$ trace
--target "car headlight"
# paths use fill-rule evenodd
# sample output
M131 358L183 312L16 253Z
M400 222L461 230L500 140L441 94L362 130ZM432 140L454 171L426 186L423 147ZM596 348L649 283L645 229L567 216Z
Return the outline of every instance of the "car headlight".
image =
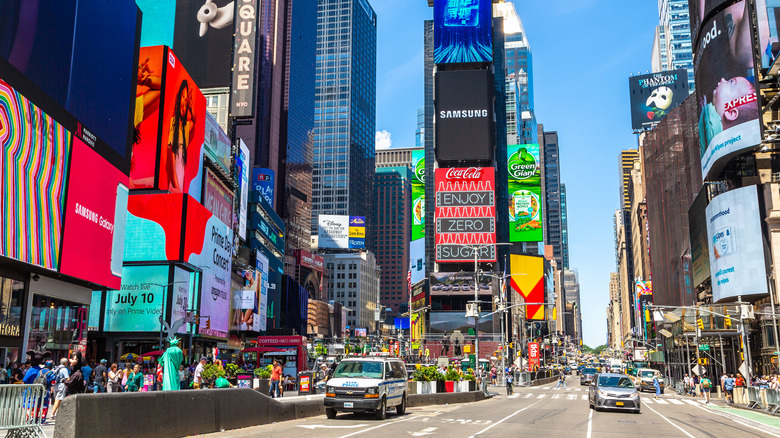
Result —
M639 395L639 394L636 390L634 393L633 391L630 395L631 398L638 397Z
M378 387L371 387L366 389L366 394L378 394Z
M329 386L327 386L326 389L326 393L335 393L335 387Z

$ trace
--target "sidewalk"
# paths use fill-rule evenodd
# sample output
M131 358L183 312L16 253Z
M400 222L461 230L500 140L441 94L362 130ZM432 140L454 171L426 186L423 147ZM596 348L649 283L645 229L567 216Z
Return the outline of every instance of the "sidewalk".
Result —
M733 420L743 422L750 426L764 429L769 428L780 437L780 414L774 414L761 410L751 409L744 405L727 403L723 397L711 397L709 404L701 404L702 408L711 410L714 413L725 416ZM703 397L693 397L685 395L677 395L678 397L699 400L703 400Z

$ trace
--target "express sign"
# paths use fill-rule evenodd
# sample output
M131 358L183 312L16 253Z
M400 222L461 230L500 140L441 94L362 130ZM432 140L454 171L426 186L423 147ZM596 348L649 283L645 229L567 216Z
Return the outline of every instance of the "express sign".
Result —
M496 261L496 240L495 218L496 214L495 185L495 170L491 167L470 167L468 168L438 168L435 175L436 262L455 262L474 261L475 253L479 261Z

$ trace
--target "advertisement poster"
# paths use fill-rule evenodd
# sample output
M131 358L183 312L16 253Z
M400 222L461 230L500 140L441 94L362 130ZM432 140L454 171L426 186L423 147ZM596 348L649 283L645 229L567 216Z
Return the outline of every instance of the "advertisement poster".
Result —
M64 274L84 279L111 289L120 289L128 196L128 177L109 163L78 138L74 138L72 160L68 185L68 194L60 271Z
M124 261L175 261L180 260L183 219L184 195L180 194L154 194L144 195L139 194L129 197L126 230L126 237L124 245Z
M336 215L319 215L318 222L318 236L320 248L345 249L358 249L365 248L365 217Z
M412 163L413 167L412 188L412 224L410 248L410 260L411 282L414 284L425 278L425 170L425 151L422 149L412 151Z
M762 221L759 208L757 186L748 186L726 192L712 199L706 210L707 234L709 238L709 255L712 280L713 302L735 301L738 296L747 297L764 295L768 294L767 274L762 231Z
M176 4L173 43L179 57L186 65L197 84L203 88L228 87L230 83L231 51L234 29L235 0L176 0ZM209 62L202 61L207 58Z
M703 23L698 46L696 46L695 79L700 112L699 135L702 175L704 180L713 179L713 170L718 171L729 157L760 144L759 110L757 100L749 15L745 1L740 1L715 14L713 18Z
M253 117L255 104L254 99L256 52L258 21L258 0L237 0L234 4L237 10L235 14L235 35L233 43L232 76L230 95L230 116L235 117Z
M436 64L453 63L492 62L493 58L492 35L492 0L434 0L434 60Z
M366 236L365 225L365 217L359 216L349 216L349 239L348 243L350 249L360 249L365 248L365 240Z
M187 316L187 310L192 308L194 304L193 300L194 294L193 274L192 273L178 267L174 267L173 296L171 308L171 317L169 323L172 327L177 321L182 320ZM185 323L180 326L177 333L189 333L191 324Z
M2 144L0 155L3 171L0 184L0 230L4 231L0 238L0 255L52 270L58 269L65 202L65 175L71 151L71 135L64 127L0 78L0 140ZM31 168L48 170L31 173Z
M540 348L539 343L531 342L528 345L528 361L529 371L533 372L540 364Z
M706 224L706 215L705 210L708 200L708 187L704 186L693 202L688 212L690 246L691 250L691 269L693 286L697 286L710 278L710 265L708 245L708 238Z
M689 10L689 14L691 25L691 30L692 42L695 42L705 16L710 15L714 10L719 9L721 5L729 2L731 0L688 0Z
M211 170L205 169L206 177L203 196L203 205L216 216L226 225L231 226L233 222L233 211L234 193L221 182Z
M155 266L124 266L122 273L122 281L120 290L110 290L106 292L106 300L104 320L104 332L147 332L158 331L162 328L159 319L163 312L164 298L167 293L167 285L169 281L169 269L167 265L159 265Z
M437 168L435 175L435 222L436 262L473 262L475 258L474 252L476 247L478 260L487 262L496 261L495 192L495 168L472 167L468 168Z
M434 103L436 160L443 161L492 160L495 148L493 110L493 74L488 70L457 70L453 71L438 71L435 76L436 97Z
M260 192L263 197L268 203L271 206L275 205L274 202L274 194L275 174L272 169L262 168L252 168L252 182L251 191Z
M269 284L269 272L270 270L268 258L259 252L256 252L256 276L258 280L259 296L257 309L254 311L257 315L256 321L254 326L256 331L267 331L267 325L268 292Z
M544 270L544 258L539 256L529 256L510 254L510 261L511 279L510 283L512 290L521 295L526 303L538 303L525 306L526 320L545 320L545 306L541 304L546 302Z
M687 69L678 69L663 72L629 77L629 83L632 129L637 130L650 129L665 118L668 113L683 103L690 93Z
M249 151L243 140L239 139L239 149L236 161L238 171L240 195L239 203L238 232L241 239L246 239L247 218L249 189Z
M780 51L779 39L780 29L780 4L775 0L756 0L756 12L758 20L759 47L759 51L762 61L761 68L770 68L777 58Z
M204 153L228 175L231 171L231 145L230 140L225 132L219 125L215 118L209 112L205 112L205 118Z
M542 206L540 144L524 144L522 145L511 145L507 147L508 158L509 220L510 242L543 242L543 229L544 219Z
M474 329L473 318L467 318L465 311L434 311L430 313L430 332L438 334L451 334L453 331L458 330L465 334ZM478 329L480 333L493 333L493 315L489 315L489 312L480 312L480 318L478 324ZM408 318L404 318L404 320L408 323Z
M141 47L139 54L139 74L136 92L134 125L135 139L132 151L132 163L130 175L130 189L155 188L156 159L160 143L160 126L161 94L163 90L163 77L165 50L165 46Z

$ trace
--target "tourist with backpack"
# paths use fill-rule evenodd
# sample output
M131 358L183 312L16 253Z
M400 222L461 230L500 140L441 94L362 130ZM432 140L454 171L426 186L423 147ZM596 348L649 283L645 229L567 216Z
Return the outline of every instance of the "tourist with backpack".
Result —
M701 379L701 390L704 396L705 400L705 404L709 403L710 395L710 390L712 386L712 383L710 379L704 374Z
M55 383L56 383L54 403L52 413L52 420L56 417L57 410L61 402L67 396L67 389L66 382L70 376L69 362L68 358L60 358L60 365L55 370Z

